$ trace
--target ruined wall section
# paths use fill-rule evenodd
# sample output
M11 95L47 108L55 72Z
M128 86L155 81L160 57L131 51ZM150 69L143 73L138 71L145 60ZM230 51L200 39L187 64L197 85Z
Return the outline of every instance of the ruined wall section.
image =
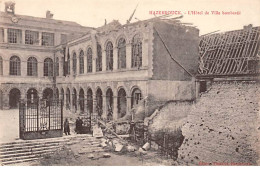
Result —
M211 88L207 93L202 94L198 101L194 106L189 114L187 122L182 129L182 132L185 138L183 143L178 152L179 156L178 157L179 162L185 165L198 165L203 163L207 165L214 165L226 163L228 165L239 163L243 165L250 164L254 166L257 162L260 146L259 140L260 138L259 100L260 92L260 87L258 82L240 81L225 82L214 82Z
M158 22L154 22L153 25L153 42L152 40L153 51L151 52L152 56L152 63L151 67L152 71L152 76L149 82L148 86L149 94L147 103L148 111L148 116L159 106L170 100L194 100L196 95L195 78L191 76L195 75L198 67L197 63L199 55L198 56L199 33L198 29L177 24L170 24L163 21ZM180 66L170 57L172 57L178 61L187 71L191 73L190 75Z

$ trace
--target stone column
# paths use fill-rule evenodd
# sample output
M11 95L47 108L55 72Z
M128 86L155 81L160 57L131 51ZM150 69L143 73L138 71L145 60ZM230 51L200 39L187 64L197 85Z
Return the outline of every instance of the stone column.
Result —
M97 115L96 106L97 104L96 95L93 94L93 113L91 119L91 124L92 126L96 124Z
M22 30L22 42L20 43L25 44L25 30Z
M116 46L113 51L113 70L117 70L118 68L118 49Z
M102 117L103 119L107 119L107 102L106 95L101 96L103 97L103 103L102 107L103 105L102 109L103 113L102 112Z
M131 60L132 56L131 47L131 43L127 43L129 44L126 44L126 68L129 69L131 68Z
M77 98L77 111L75 112L80 113L81 113L80 102L80 98L78 93Z
M95 35L96 37L96 31L94 30L92 30L91 34L92 48L92 71L93 73L96 72L96 65L97 51L97 43Z
M116 95L114 96L113 97L113 120L116 120L118 117L118 106L117 108L118 104L118 96Z
M107 70L106 65L106 50L103 50L102 53L102 71L106 71Z
M4 28L4 43L8 43L8 29L6 28Z
M126 114L130 114L131 108L131 96L127 96L126 99L127 99L126 104L127 104L126 107L127 107L126 110Z
M39 32L39 39L38 37L39 42L39 46L43 45L42 44L42 32Z

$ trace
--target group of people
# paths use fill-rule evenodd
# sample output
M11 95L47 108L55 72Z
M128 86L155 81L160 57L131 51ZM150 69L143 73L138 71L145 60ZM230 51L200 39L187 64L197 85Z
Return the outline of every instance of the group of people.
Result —
M76 120L76 125L75 132L78 134L82 134L83 132L83 121L79 116ZM64 131L65 135L70 135L70 128L68 118L66 118L64 122Z

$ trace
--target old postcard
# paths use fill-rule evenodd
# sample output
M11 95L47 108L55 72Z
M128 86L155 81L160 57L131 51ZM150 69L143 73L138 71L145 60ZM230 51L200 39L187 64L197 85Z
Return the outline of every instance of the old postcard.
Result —
M158 166L258 166L260 162L260 121L259 114L260 92L259 78L260 68L260 0L133 0L129 1L119 0L0 0L0 165L5 166Z

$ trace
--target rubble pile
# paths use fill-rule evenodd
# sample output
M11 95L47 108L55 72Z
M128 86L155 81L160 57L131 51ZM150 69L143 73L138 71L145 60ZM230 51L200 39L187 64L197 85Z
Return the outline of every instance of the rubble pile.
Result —
M224 163L231 164L231 163L243 165L256 165L258 157L257 153L260 149L259 144L260 129L259 116L259 99L260 91L259 82L239 81L224 82L218 81L219 82L214 82L210 90L206 93L204 93L192 109L187 121L183 127L182 132L185 138L183 143L180 148L179 152L178 161L183 163L185 165L197 165L203 162L209 165L214 165L214 163Z

